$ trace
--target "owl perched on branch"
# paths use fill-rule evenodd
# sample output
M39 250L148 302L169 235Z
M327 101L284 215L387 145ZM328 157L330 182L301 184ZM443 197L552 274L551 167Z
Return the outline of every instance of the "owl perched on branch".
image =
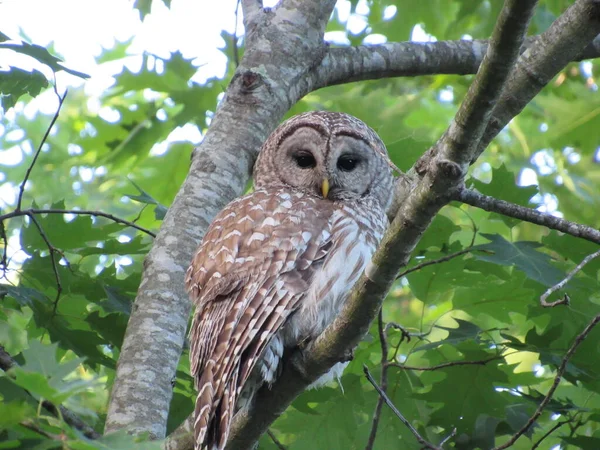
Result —
M386 211L393 192L392 164L382 142L373 130L359 120L346 114L329 112L310 112L293 117L281 125L266 141L259 155L254 172L255 191L231 202L217 216L207 231L186 275L186 284L196 308L190 334L191 349L190 353L191 369L198 390L194 428L196 449L223 449L226 445L233 416L240 409L248 406L257 390L264 384L270 384L276 379L280 362L294 348L317 337L334 319L375 250L387 224Z

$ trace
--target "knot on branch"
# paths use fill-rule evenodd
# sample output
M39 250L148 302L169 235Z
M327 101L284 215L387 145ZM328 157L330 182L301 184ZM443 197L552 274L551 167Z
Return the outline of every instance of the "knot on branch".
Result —
M264 84L264 80L261 74L257 72L250 70L246 70L241 73L234 75L232 82L239 84L239 89L242 94L249 94L256 90Z
M449 181L456 181L460 180L463 176L463 170L460 165L452 161L447 159L440 158L435 161L435 168L436 172L440 174L443 178Z

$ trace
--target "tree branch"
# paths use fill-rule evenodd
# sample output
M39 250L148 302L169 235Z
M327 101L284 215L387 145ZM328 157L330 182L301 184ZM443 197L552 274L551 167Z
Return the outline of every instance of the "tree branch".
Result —
M423 438L407 419L406 419L389 398L384 390L380 387L379 387L369 371L367 366L363 365L364 372L367 379L372 385L378 393L379 395L388 406L400 420L411 432L415 437L420 444L425 448L433 450L442 450L442 448L434 445L429 442Z
M551 24L548 30L543 33L536 44L521 55L514 70L509 79L504 90L495 107L493 115L478 146L476 157L482 153L492 140L508 123L515 116L521 111L554 76L588 47L600 33L600 2L591 0L578 0Z
M55 254L59 254L60 256L64 258L64 254L53 246L50 242L46 234L41 225L34 214L28 215L28 216L33 223L37 229L40 235L44 241L48 249L55 278L57 290L57 292L53 306L53 317L56 312L62 291L62 286L55 257Z
M544 440L551 434L559 428L566 424L570 423L569 419L566 421L561 421L557 423L547 432L531 447L531 450L534 450L539 447L539 446L543 440Z
M381 308L378 317L378 328L381 350L381 364L380 389L386 394L388 376L387 372L388 368L388 343L386 333L386 327L384 327L383 318L383 308ZM384 397L380 395L377 402L373 415L371 429L367 444L364 450L372 450L376 437L381 413L384 401Z
M415 165L416 172L421 175L427 170L432 159L436 157L455 162L463 175L465 174L475 154L501 92L518 57L533 10L537 0L507 0L501 12L485 56L479 68L478 74L469 89L458 111L445 134L437 142Z
M569 361L576 351L578 347L587 337L592 330L600 321L600 314L591 319L592 320L585 328L575 339L573 343L563 358L558 368L552 385L548 392L534 413L523 427L512 436L508 441L501 445L493 448L492 450L503 450L513 445L518 439L522 435L529 429L540 416L551 399L561 380L563 374Z
M351 82L396 77L408 77L443 74L467 75L477 73L489 44L489 40L457 40L453 41L423 42L396 42L374 45L365 45L353 47L331 47L314 74L314 89ZM578 61L600 57L600 35L572 60ZM534 36L526 39L520 50L521 54L539 44L540 36Z
M62 405L58 407L49 401L44 400L41 405L54 416L63 419L65 423L82 432L84 436L90 439L97 439L101 436L97 432L74 413ZM17 365L16 361L6 351L4 347L0 345L0 369L6 372L13 366Z
M421 367L409 366L404 364L393 362L387 362L388 366L395 367L404 370L427 371L432 371L439 370L445 368L458 366L473 365L485 365L490 362L495 360L504 359L505 355L499 355L482 360L468 361L452 361L429 367Z
M42 148L48 137L55 123L58 118L64 101L67 95L68 91L66 89L62 97L58 94L55 84L54 88L54 92L55 92L59 102L57 109L53 116L51 121L45 132L43 137L39 144L39 145L29 166L26 171L25 175L19 189L16 211L21 211L23 197L26 184L33 169L41 152Z
M63 209L51 209L29 208L30 209L17 210L1 215L0 216L0 222L14 217L25 216L32 216L42 214L61 214L82 215L86 215L105 218L126 226L131 227L153 237L156 237L155 233L130 221L118 217L111 214L99 211L89 210Z
M543 307L553 307L562 304L569 304L569 298L566 294L563 298L553 302L546 302L547 298L553 293L561 289L587 264L592 260L600 256L600 250L587 256L571 271L568 274L562 281L551 287L540 297L540 302Z
M600 231L588 226L575 223L525 207L484 195L473 190L464 188L452 194L453 199L490 212L495 212L506 216L511 217L560 231L575 237L581 238L600 245Z

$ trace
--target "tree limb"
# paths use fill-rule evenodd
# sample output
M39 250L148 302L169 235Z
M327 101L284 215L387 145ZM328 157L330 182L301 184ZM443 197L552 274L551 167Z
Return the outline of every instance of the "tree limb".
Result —
M112 214L91 210L67 209L55 209L49 208L45 209L35 208L17 210L4 214L0 215L0 222L14 217L25 216L30 216L44 214L60 214L83 215L87 215L95 217L102 217L112 221L138 230L155 238L156 234L147 229L136 224L135 222L120 218Z
M571 61L583 52L593 41L596 46L600 46L595 39L600 33L600 2L593 0L578 0L551 24L548 30L543 33L535 46L530 48L521 55L514 70L509 79L504 90L495 107L493 115L479 144L476 155L480 155L499 132L507 125L509 121L519 113L551 79Z
M465 188L453 193L453 199L491 212L495 212L503 215L557 230L575 237L581 238L600 245L600 231L588 226L575 223L529 208L525 207L484 195L473 190Z
M452 41L424 42L393 42L382 44L330 48L314 74L314 89L351 82L396 77L410 77L426 75L449 74L461 75L476 74L489 45L489 40L454 40ZM573 62L600 57L600 36L598 36L574 57ZM534 36L526 39L520 49L521 54L537 45L542 36Z

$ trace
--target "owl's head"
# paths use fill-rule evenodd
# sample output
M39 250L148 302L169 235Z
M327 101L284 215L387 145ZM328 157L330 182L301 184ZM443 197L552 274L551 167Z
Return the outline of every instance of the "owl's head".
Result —
M387 209L392 196L393 181L392 170L394 166L389 159L385 146L376 133L363 122L350 115L335 112L315 111L294 116L279 126L266 141L262 148L254 169L254 183L256 188L283 186L324 197L333 201L340 200L351 200L370 195L378 200L383 209Z

